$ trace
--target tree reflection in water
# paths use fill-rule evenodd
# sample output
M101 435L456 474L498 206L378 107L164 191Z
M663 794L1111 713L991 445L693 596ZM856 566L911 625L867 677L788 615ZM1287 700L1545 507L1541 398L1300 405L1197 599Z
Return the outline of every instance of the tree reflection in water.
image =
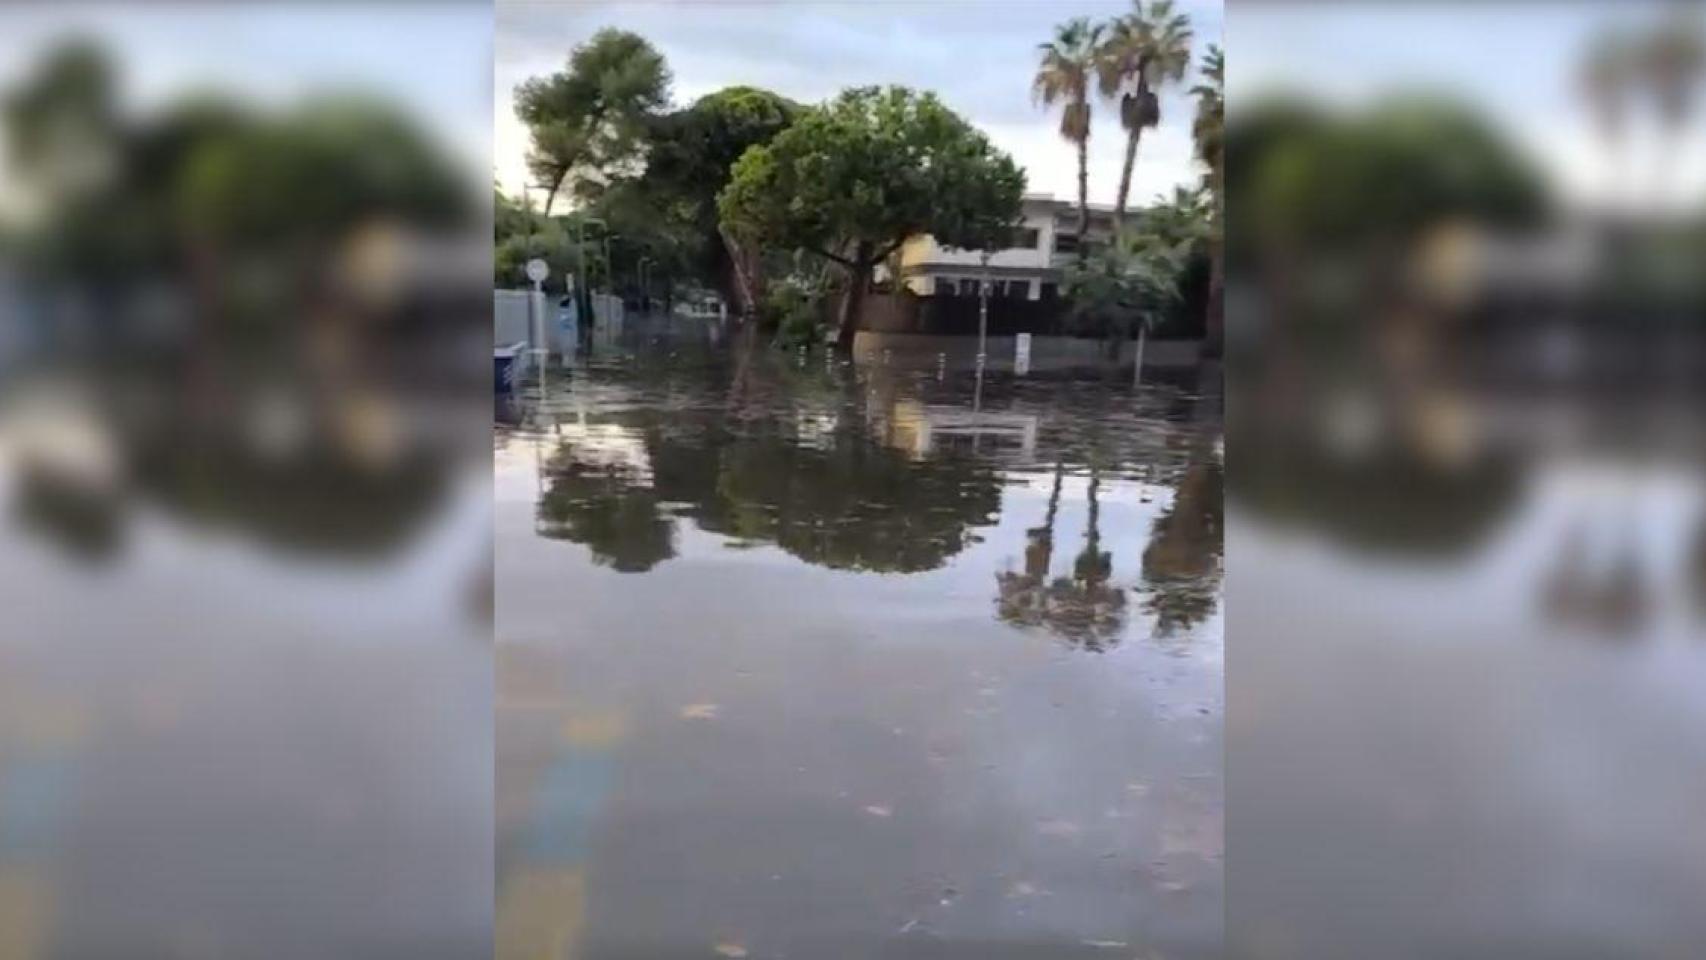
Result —
M904 574L938 569L978 540L978 528L994 524L1001 508L1003 471L1012 467L1016 450L979 451L949 444L919 445L911 431L891 429L900 401L922 410L916 387L890 375L862 384L846 372L781 369L760 359L749 363L631 365L594 371L589 384L611 411L581 422L545 463L538 517L540 534L585 545L596 562L621 572L643 572L677 556L681 521L726 539L728 547L771 545L806 563L837 570ZM1025 532L1023 570L997 573L996 617L1004 623L1047 630L1075 647L1098 652L1116 646L1127 628L1135 588L1161 635L1172 636L1212 615L1220 590L1222 468L1212 447L1219 431L1201 397L1168 394L1165 409L1148 412L1097 391L1089 415L1078 413L1071 395L1034 409L1053 428L1043 432L1054 471L1042 524ZM1143 560L1143 582L1115 583L1115 552L1104 539L1107 490L1141 476L1143 482L1176 485L1175 503L1155 522ZM1064 570L1052 570L1065 476L1078 470L1086 479L1086 530ZM1139 425L1174 423L1159 435Z
M1043 526L1027 530L1024 572L998 572L997 617L1014 625L1047 628L1074 646L1097 652L1116 646L1125 623L1126 602L1123 590L1108 583L1112 570L1112 552L1100 550L1100 468L1093 466L1087 492L1088 508L1085 545L1073 561L1072 575L1049 579L1054 534L1065 464L1057 461Z
M1223 468L1219 461L1210 459L1192 464L1180 479L1172 503L1157 518L1142 560L1146 611L1155 617L1155 630L1158 637L1170 637L1207 619L1217 607L1221 581L1224 531Z
M446 496L450 468L446 451L418 445L379 457L369 456L322 429L288 452L265 451L234 414L213 417L180 416L164 425L126 423L108 439L124 482L91 482L48 468L21 467L11 509L26 528L84 562L115 561L126 544L129 519L136 510L160 510L191 529L228 531L274 551L310 557L382 560L404 546ZM106 420L122 422L116 413Z
M1262 520L1316 531L1347 547L1376 555L1443 560L1454 559L1478 547L1520 500L1522 471L1514 459L1489 453L1464 464L1438 464L1407 445L1395 443L1355 460L1332 452L1310 438L1281 438L1253 437L1239 443L1240 469L1233 478L1232 495Z
M913 459L848 427L819 432L800 426L811 417L770 415L729 425L719 414L662 414L650 411L617 418L625 433L642 440L649 470L595 464L596 451L565 444L547 466L547 490L539 506L543 534L588 545L597 560L623 572L641 572L675 555L673 517L689 518L701 529L746 544L769 543L806 562L831 569L889 573L921 572L937 568L973 542L973 527L993 523L999 509L1000 483L992 467L970 457L952 454Z
M624 464L598 463L576 458L577 447L565 445L555 453L546 469L550 484L538 503L539 532L545 536L587 545L595 561L620 572L643 572L675 556L675 531L672 521L662 514L656 494L634 467Z

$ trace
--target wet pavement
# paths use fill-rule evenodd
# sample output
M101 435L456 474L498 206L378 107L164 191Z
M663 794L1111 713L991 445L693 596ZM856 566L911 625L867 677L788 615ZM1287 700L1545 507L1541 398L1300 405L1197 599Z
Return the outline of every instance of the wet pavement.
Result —
M1222 954L1222 683L1220 398L1211 376L1132 386L1129 373L986 378L921 362L864 367L678 340L635 338L622 350L600 350L499 407L495 446L498 721L497 921L499 957L1210 957Z

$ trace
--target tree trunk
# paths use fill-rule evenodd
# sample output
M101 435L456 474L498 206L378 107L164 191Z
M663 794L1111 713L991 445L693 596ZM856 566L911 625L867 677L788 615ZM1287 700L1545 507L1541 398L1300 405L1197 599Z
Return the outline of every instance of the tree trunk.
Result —
M756 323L742 326L734 338L735 371L725 402L726 409L730 411L738 410L746 401L751 379L751 371L758 348L758 331Z
M547 220L549 219L554 201L563 181L566 177L567 172L565 169L564 173L556 177L550 185L544 206L542 216Z
M1132 173L1143 127L1139 126L1129 131L1114 212L1114 222L1116 231L1122 227L1129 195Z
M837 351L850 354L860 317L860 309L873 266L872 244L862 240L857 245L848 269L848 287L843 298L836 342Z
M718 231L734 271L741 302L734 305L742 317L757 317L760 299L759 279L756 275L756 258L748 258L744 249L725 228L719 227Z
M1089 213L1087 203L1087 146L1088 136L1077 141L1079 212L1077 258L1081 265L1085 260L1089 225Z
M1208 297L1205 336L1205 348L1208 356L1217 358L1223 355L1225 346L1224 321L1224 242L1220 240L1211 241L1210 258L1210 281Z

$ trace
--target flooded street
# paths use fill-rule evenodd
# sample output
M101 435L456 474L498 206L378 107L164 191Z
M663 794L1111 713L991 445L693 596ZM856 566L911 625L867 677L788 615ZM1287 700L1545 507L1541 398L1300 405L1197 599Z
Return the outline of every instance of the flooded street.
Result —
M1218 957L1222 939L1222 684L1220 395L1208 376L1131 386L1130 373L978 378L920 357L864 367L641 336L622 349L598 351L499 407L495 456L498 719L497 925L499 957Z
M407 444L408 458L360 461L320 435L259 458L242 425L248 405L233 401L192 428L152 429L153 419L112 415L91 384L42 379L11 384L9 416L0 418L0 603L9 617L0 635L0 957L470 957L486 951L491 929L492 692L486 592L491 486L478 446ZM178 396L167 387L114 379L103 386L156 412ZM419 419L438 426L458 423L459 405L440 401ZM451 436L483 425L478 404Z
M1399 402L1365 404L1373 426L1356 443L1260 414L1286 404L1239 394L1231 436L1238 462L1227 505L1237 596L1231 628L1239 639L1229 687L1227 762L1236 779L1225 823L1236 861L1227 898L1231 955L1255 957L1672 958L1698 956L1706 933L1699 907L1706 892L1706 753L1705 579L1706 505L1699 435L1688 406L1653 389L1623 404L1433 383Z

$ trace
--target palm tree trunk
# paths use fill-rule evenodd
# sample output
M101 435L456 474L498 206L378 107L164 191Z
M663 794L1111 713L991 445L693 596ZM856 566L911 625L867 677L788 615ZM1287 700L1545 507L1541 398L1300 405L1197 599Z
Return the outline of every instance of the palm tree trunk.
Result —
M1099 502L1100 472L1097 459L1092 459L1090 466L1090 479L1087 490L1088 509L1086 533L1086 551L1094 555L1098 552L1100 542L1099 519Z
M1114 222L1116 231L1122 226L1130 188L1132 173L1139 144L1142 134L1142 127L1139 126L1129 131L1114 212Z
M1064 471L1064 458L1058 458L1052 481L1051 493L1047 503L1045 522L1045 527L1049 532L1050 539L1052 539L1052 533L1061 496Z
M1026 552L1026 576L1039 586L1046 583L1052 559L1054 529L1061 495L1064 470L1064 459L1058 459L1053 476L1052 488L1043 525L1027 531L1028 541Z
M1087 147L1088 135L1077 140L1079 213L1077 258L1081 265L1085 260L1089 226L1089 213L1087 203Z
M1217 239L1211 241L1210 258L1210 279L1207 308L1205 345L1207 356L1218 358L1224 354L1224 241Z

